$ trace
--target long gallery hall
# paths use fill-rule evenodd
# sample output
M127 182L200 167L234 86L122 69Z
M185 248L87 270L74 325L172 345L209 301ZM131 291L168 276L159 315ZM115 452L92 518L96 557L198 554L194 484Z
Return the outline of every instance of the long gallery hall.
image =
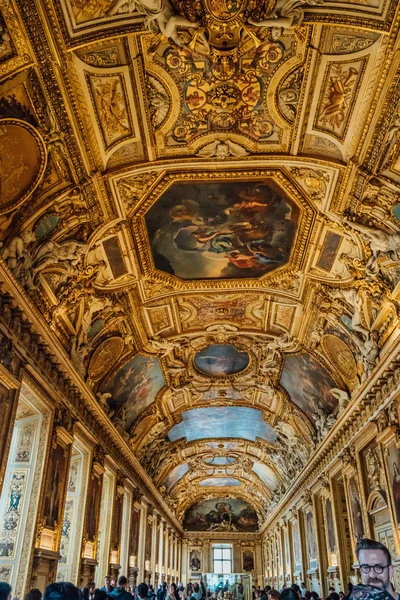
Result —
M400 0L0 0L0 600L201 600L399 600L400 581Z

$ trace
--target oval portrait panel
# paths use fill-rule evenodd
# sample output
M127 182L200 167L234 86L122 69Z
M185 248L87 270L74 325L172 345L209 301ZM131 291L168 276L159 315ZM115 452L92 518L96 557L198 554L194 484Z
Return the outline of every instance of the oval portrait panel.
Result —
M41 180L45 170L47 157L45 143L35 128L28 123L16 119L6 118L0 120L0 212L5 212L15 208L24 202L33 192Z
M94 352L90 361L88 370L88 374L91 379L95 381L103 377L121 357L124 349L124 342L122 338L115 336L105 340L99 345Z
M357 365L353 355L350 349L345 342L335 335L331 334L326 334L321 340L321 346L331 362L335 365L341 375L348 380L352 380L356 378L357 374Z
M248 366L250 358L247 352L240 351L232 345L228 344L216 344L210 345L196 353L194 360L195 366L202 372L208 375L221 376L232 375L241 372Z

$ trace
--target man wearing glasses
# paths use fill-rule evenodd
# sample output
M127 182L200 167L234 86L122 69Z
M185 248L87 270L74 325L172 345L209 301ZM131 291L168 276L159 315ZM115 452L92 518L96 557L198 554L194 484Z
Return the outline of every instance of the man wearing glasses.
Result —
M387 591L395 600L398 600L398 595L395 591L391 582L391 579L394 573L394 567L393 567L390 553L386 546L379 542L365 538L359 540L356 546L356 554L360 568L362 581L363 585L371 585Z

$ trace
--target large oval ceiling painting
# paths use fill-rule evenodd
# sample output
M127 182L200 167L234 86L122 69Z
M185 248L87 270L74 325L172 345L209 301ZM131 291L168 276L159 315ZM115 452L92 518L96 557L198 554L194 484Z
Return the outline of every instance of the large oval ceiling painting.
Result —
M261 181L179 182L168 188L146 215L146 224L156 268L184 279L229 278L258 277L284 265L289 260L296 232L300 210L272 180Z
M216 344L210 345L196 353L194 360L196 368L200 371L208 375L221 376L233 375L242 371L248 366L250 358L247 352L241 351L229 344Z

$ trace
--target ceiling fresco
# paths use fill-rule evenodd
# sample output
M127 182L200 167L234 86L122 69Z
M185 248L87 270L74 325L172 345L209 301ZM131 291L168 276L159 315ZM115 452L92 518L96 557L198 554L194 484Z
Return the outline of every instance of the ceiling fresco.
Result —
M173 184L146 214L146 224L152 251L155 267L184 279L256 277L279 267L288 261L294 241L300 209L270 181L216 183L207 183L203 181L195 184Z
M201 531L254 531L266 521L325 439L391 350L399 322L400 62L398 33L399 7L395 0L278 0L274 1L244 0L137 0L44 0L40 15L36 3L0 0L0 150L0 222L0 277L33 306L101 414L118 433L126 453L133 454L162 494L166 507L186 528Z

